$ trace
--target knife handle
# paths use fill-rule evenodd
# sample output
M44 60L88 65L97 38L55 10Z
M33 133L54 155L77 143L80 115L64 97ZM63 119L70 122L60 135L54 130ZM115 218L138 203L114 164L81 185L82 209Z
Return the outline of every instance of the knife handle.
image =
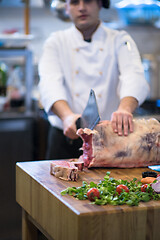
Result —
M81 118L78 118L76 121L76 123L77 131L80 127L81 129ZM67 137L66 138L67 142L71 145L73 144L73 140Z
M78 118L76 121L76 123L77 131L80 127L81 129L81 118Z

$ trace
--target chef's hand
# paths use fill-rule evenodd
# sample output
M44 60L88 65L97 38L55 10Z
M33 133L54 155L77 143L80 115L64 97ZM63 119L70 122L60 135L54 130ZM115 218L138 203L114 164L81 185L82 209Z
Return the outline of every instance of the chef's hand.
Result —
M111 119L111 124L114 132L118 134L120 136L125 135L123 136L127 136L130 133L128 132L133 132L133 115L131 113L124 110L118 110L115 112L113 112Z
M71 139L77 139L79 137L76 133L77 131L76 124L76 120L81 116L78 114L73 114L75 113L71 114L67 116L63 119L63 131L64 135Z
M78 137L78 135L76 135L77 128L76 127L76 121L80 116L80 114L74 114L70 108L68 104L65 100L58 100L52 105L51 109L55 115L56 114L62 121L63 125L63 131L64 135L71 139L77 139Z
M129 97L126 97L122 98L119 105L118 110L113 113L111 118L111 122L113 130L116 133L120 136L125 135L123 136L127 136L130 133L128 132L133 132L133 116L132 114L137 107L138 105L138 101L136 98L128 96Z

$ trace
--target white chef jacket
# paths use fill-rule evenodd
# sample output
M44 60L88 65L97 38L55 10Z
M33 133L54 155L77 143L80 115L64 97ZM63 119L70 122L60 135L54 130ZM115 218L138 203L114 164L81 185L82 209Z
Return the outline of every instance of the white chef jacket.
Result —
M78 31L76 27L72 26L68 29L52 33L45 43L43 53L39 63L39 74L40 78L39 87L42 105L48 114L48 118L51 124L52 125L62 129L62 121L50 110L53 103L59 100L66 100L74 113L82 114L88 100L90 89L94 89L96 96L101 120L110 120L112 112L116 111L121 99L128 96L135 97L138 101L140 106L147 96L149 91L149 87L144 77L144 72L138 50L132 38L124 31L120 31L107 28L101 23L100 25L93 35L91 43L84 41L82 34Z

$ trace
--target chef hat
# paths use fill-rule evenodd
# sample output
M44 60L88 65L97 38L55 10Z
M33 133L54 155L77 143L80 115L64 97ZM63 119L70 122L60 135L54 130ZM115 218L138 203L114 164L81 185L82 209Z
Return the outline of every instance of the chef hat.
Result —
M110 4L110 0L101 0L102 2L102 7L105 8L109 8Z

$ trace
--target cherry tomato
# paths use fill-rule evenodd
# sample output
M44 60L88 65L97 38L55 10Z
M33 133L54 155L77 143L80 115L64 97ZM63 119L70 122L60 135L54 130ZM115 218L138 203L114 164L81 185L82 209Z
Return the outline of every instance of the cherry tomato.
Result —
M88 190L87 195L87 196L90 201L94 201L96 196L98 199L100 197L100 193L98 189L96 188L92 188Z
M148 184L143 184L141 187L141 192L146 192L146 190L148 186Z
M116 191L120 194L124 189L125 192L129 192L129 188L125 185L121 184L122 185L118 185L116 188Z

